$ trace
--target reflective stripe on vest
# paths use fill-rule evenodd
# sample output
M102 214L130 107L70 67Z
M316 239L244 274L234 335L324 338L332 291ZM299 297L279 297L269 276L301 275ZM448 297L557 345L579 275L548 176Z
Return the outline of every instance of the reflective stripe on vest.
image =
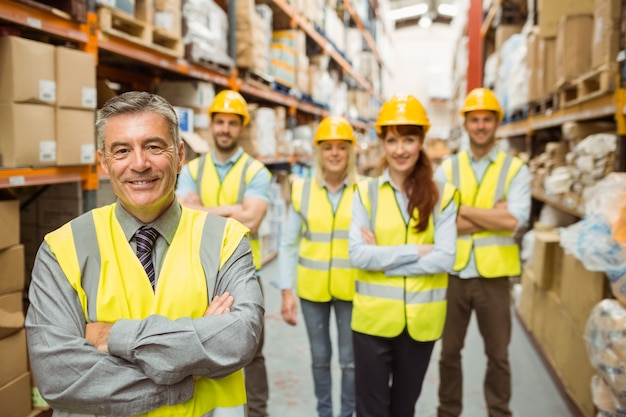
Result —
M448 278L446 273L420 276L387 276L381 271L373 271L357 270L356 290L353 303L352 329L358 332L381 337L396 337L406 328L413 339L420 341L433 341L441 337L446 313L446 294ZM360 183L357 187L361 201L369 215L378 246L392 246L406 244L433 244L435 230L433 213L441 211L455 199L457 192L450 183L440 186L440 199L429 218L428 227L422 233L415 230L419 213L414 212L407 224L404 219L396 198L394 188L388 183L381 183L379 178Z
M216 167L210 154L206 154L193 160L188 163L190 173L196 184L203 206L208 207L214 207L224 205L242 204L246 186L258 172L265 168L264 164L244 152L237 160L221 181ZM257 233L250 233L250 243L256 270L261 269L262 261L259 239Z
M297 270L297 292L299 297L313 302L327 302L334 298L351 302L354 292L354 281L356 272L349 261L348 238L351 215L352 199L354 190L352 186L345 187L336 210L334 212L326 190L314 180L308 179L298 179L292 185L292 202L294 210L302 219L301 237Z
M461 200L463 205L487 209L491 209L498 201L505 201L511 181L524 163L518 158L513 157L503 152L498 152L496 159L487 169L479 184L471 165L469 152L461 152L443 163L444 170L449 180L461 191ZM457 241L457 257L454 267L454 271L462 271L467 265L473 250L478 273L484 277L489 278L519 275L521 266L519 256L519 248L514 239L514 233L505 231L485 231L469 235L459 235Z
M114 322L119 319L142 319L152 314L159 314L174 320L183 317L202 318L212 296L218 271L229 258L247 231L240 223L202 212L184 208L176 233L164 258L154 293L151 287L146 274L115 216L115 204L90 211L46 236L46 241L79 298L84 312L86 322ZM220 379L200 378L196 380L192 399L182 404L161 407L141 416L159 417L164 416L197 417L210 415L216 417L244 417L245 392L243 372L240 370ZM202 248L199 254L196 248Z

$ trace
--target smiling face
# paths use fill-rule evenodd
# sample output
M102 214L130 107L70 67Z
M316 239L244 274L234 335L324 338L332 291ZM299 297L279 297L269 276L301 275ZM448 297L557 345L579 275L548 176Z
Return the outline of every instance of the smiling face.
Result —
M211 124L211 132L214 139L216 148L220 151L226 154L234 153L238 146L238 139L243 129L242 118L238 114L222 113L213 113Z
M466 112L464 126L466 131L467 131L472 149L480 153L483 153L491 149L494 145L496 140L495 133L499 123L497 115L493 111L485 110L475 110L477 111Z
M404 135L399 133L397 129L393 128L386 129L384 138L382 139L385 158L392 177L398 177L405 178L410 174L417 163L422 149L422 137L415 134Z
M320 142L319 147L321 155L321 161L323 169L326 174L334 175L345 174L349 158L349 150L351 145L350 142L343 140L326 140Z
M184 159L184 145L181 141L176 147L170 133L166 119L161 115L149 112L122 114L110 117L104 127L104 151L100 151L101 166L109 176L113 190L117 196L121 205L132 215L144 223L150 223L168 209L175 197L174 192L177 175L181 170Z

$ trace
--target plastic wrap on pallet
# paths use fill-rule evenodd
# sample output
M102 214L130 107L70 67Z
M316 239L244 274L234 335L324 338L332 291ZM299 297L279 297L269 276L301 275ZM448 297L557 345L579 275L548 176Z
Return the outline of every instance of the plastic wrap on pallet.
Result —
M483 84L485 88L494 89L497 78L497 74L499 58L499 52L495 52L488 56L485 62L484 69Z
M232 59L228 54L228 19L226 14L216 3L211 0L185 0L183 7L183 41L185 45L185 54L187 58L194 62L198 63L209 62L231 67L235 65Z
M268 5L255 5L253 0L240 0L235 2L236 10L236 24L235 28L236 32L236 62L238 66L267 74L269 63L269 51L271 39L272 21L273 15L271 9Z
M527 84L528 76L528 71L525 64L526 54L526 43L522 34L514 34L507 39L503 44L500 53L500 65L498 71L498 75L495 87L495 92L504 110L506 118L510 118L514 112L524 108L527 102L528 94Z
M584 336L590 361L597 373L593 380L592 386L594 403L600 411L604 411L609 414L600 414L613 416L626 414L626 331L626 310L618 300L604 299L594 307L587 322Z

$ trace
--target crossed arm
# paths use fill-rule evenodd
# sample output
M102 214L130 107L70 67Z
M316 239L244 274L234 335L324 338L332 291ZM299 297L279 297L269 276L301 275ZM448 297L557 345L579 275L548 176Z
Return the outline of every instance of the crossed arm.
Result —
M203 318L183 317L175 321L160 315L151 315L142 320L119 320L113 324L91 323L87 325L79 299L47 245L43 243L35 262L29 296L31 302L26 321L31 366L42 395L54 409L77 413L117 416L141 414L165 405L179 404L192 398L194 391L194 378L201 376L219 378L240 369L252 359L261 334L263 309L260 288L254 272L248 240L244 238L218 274L215 294L222 294L208 308Z

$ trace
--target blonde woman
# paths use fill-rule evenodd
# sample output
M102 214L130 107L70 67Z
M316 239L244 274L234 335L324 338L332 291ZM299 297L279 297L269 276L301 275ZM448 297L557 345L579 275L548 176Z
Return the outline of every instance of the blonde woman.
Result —
M310 344L315 392L319 417L333 417L331 381L331 357L330 316L333 309L336 317L339 360L341 371L341 396L340 417L352 416L354 412L354 362L350 327L355 271L350 263L348 251L348 240L353 198L353 187L357 179L355 148L356 141L350 124L343 117L327 117L320 123L314 139L315 149L315 165L314 178L295 180L292 186L291 197L292 202L282 238L279 260L280 276L274 284L282 291L282 316L286 323L297 325L297 296L300 302ZM296 296L292 288L292 277L296 277Z

